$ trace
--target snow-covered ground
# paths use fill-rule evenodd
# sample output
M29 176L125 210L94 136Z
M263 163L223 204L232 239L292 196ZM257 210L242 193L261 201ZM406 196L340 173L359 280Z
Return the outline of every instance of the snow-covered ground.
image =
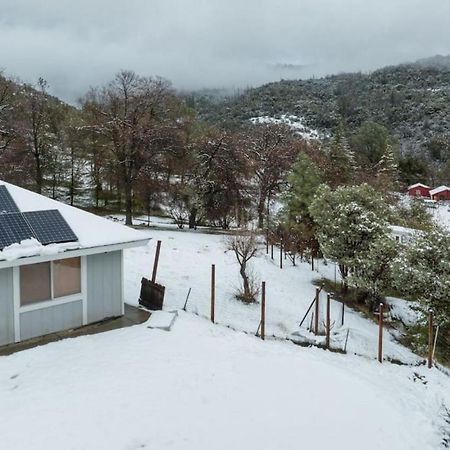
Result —
M0 358L0 424L1 448L19 450L80 450L183 449L187 450L214 449L284 450L304 448L319 449L373 450L383 448L393 450L436 450L445 436L444 403L449 400L450 380L435 370L379 363L355 356L333 354L316 348L307 349L283 342L265 341L210 324L207 320L181 312L171 332L149 329L145 324L102 334L66 340Z
M442 226L450 231L450 202L446 202L446 203L437 204L435 209L431 209L429 210L433 217L436 222Z
M280 124L285 125L293 130L297 134L305 139L310 140L317 140L325 136L317 130L309 127L305 125L305 121L303 117L292 115L283 114L278 118L268 116L264 116L254 117L249 120L254 124Z
M140 287L140 281L143 276L150 277L157 239L162 241L162 247L157 281L166 286L165 309L175 309L183 307L189 288L192 288L187 309L206 317L210 315L210 280L211 264L216 264L216 306L215 317L218 322L247 332L256 333L260 319L260 304L247 305L235 299L234 294L240 283L238 264L232 251L227 251L226 236L198 232L170 230L149 230L145 232L153 238L146 247L125 250L125 264L126 282L125 289L126 301L137 306ZM315 295L314 281L326 277L340 279L333 263L325 266L321 260L318 271L312 271L308 262L300 263L295 267L287 260L283 260L284 268L279 269L279 250L275 248L274 261L266 253L262 244L258 256L250 262L251 269L259 281L266 281L267 301L266 334L284 338L299 330L299 323L306 312ZM334 347L343 349L348 332L347 351L372 358L376 358L378 333L377 325L357 312L346 309L344 327L341 327L342 304L332 300L331 307L332 333L332 343ZM387 357L409 363L414 363L421 359L405 348L398 344L386 330L384 350ZM325 302L326 295L321 293L321 324L324 320ZM301 334L314 339L305 329L310 321L310 314L302 327Z
M287 341L268 339L264 342L254 336L231 330L224 325L255 333L259 322L260 304L245 305L233 298L239 281L238 266L232 253L226 250L226 236L170 229L164 230L149 229L145 231L152 239L147 246L128 250L125 255L126 301L137 305L141 276L150 276L157 239L162 241L158 281L166 286L165 310L182 309L188 289L192 288L187 314L180 310L171 331L150 328L145 324L101 334L69 339L0 358L0 424L1 448L19 450L186 449L254 449L263 450L304 448L419 450L437 449L450 435L447 410L450 403L450 378L437 369L429 370L424 366L380 364L376 361L377 329L375 323L350 310L346 310L345 327L340 330L341 304L332 301L333 346L342 346L341 338L349 329L348 355L343 355L314 348L304 348ZM251 265L258 278L267 282L267 335L291 336L314 296L313 281L325 276L334 279L335 265L320 263L317 273L306 262L294 267L286 260L283 269L278 268L279 253L272 262L263 247ZM386 355L414 364L419 359L385 332ZM212 325L208 319L191 314L209 315L211 263L216 265L217 289L216 316L219 325ZM400 300L391 299L401 317L409 314ZM167 322L167 315L150 319L156 327Z

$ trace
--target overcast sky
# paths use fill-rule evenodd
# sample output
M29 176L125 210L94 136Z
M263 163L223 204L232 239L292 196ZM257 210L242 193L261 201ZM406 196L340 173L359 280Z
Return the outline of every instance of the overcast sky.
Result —
M368 71L385 65L408 61L437 54L450 54L450 0L138 0L0 0L0 66L7 74L17 76L26 81L32 81L41 76L47 79L54 94L72 102L89 87L107 82L118 69L132 69L143 75L159 75L170 79L176 87L185 89L207 87L244 87L282 78L293 78L356 70Z

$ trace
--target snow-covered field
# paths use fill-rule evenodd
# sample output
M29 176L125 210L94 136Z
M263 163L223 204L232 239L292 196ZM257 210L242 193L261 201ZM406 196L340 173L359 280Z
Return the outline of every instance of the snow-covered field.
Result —
M437 449L444 436L443 402L448 400L450 389L449 380L437 371L378 363L354 356L344 356L317 349L306 349L284 342L265 341L210 324L207 320L181 312L171 332L154 330L142 325L97 335L65 340L0 359L1 449L43 450L184 449L188 450L215 449L283 450L305 448L419 450Z
M239 270L234 253L227 251L226 236L187 231L167 230L149 230L145 232L153 238L147 247L125 250L125 271L127 275L125 288L126 302L137 305L142 275L150 278L157 239L163 242L157 280L166 287L165 309L177 309L183 307L189 288L192 288L188 304L188 311L192 311L206 317L210 315L210 278L211 264L216 264L216 321L249 332L256 333L260 318L260 304L246 305L235 299L234 294L239 285ZM335 272L334 264L325 265L320 261L318 272L312 271L308 262L300 263L295 267L287 260L283 260L284 268L279 270L279 254L276 248L273 262L266 252L262 244L259 254L249 265L259 281L266 281L267 300L266 333L284 338L299 330L299 324L315 295L314 281L326 277L334 280ZM334 347L342 349L349 329L347 351L372 358L376 358L378 329L376 324L354 311L346 309L344 327L341 327L342 303L332 301L331 306L332 330L333 334L332 343ZM385 348L385 356L409 363L417 362L419 358L404 347L398 344L390 334L386 331ZM306 330L306 326L310 321L310 315L302 327L302 335L313 338ZM321 323L325 307L325 293L321 293Z

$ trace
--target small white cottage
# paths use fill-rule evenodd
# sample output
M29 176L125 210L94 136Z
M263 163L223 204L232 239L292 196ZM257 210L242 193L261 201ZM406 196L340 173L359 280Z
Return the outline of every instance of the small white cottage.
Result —
M39 336L96 322L111 317L124 315L123 275L123 249L147 244L149 238L143 233L7 183L0 181L0 346Z
M402 244L408 244L418 235L419 231L415 229L403 227L401 226L390 225L389 227L391 232L391 236L398 242Z

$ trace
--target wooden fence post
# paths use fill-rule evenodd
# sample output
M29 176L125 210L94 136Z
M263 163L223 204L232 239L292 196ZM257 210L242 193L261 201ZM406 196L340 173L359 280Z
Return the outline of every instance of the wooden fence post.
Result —
M212 264L211 269L211 322L214 323L215 321L215 266L216 265Z
M269 252L269 232L267 228L266 230L266 253L268 256Z
M319 331L319 305L320 289L316 287L315 307L314 320L314 334L317 335L318 335Z
M264 280L262 283L262 288L261 309L261 331L260 335L263 340L265 339L265 314L266 294L266 284Z
M429 312L428 323L429 327L428 334L429 334L428 339L428 368L432 368L433 362L433 348L434 344L433 333L433 312L430 308Z
M156 278L159 260L161 244L161 241L159 240L157 241L157 245L156 252L154 262L152 276L152 280L150 280L154 283L156 282Z
M341 326L344 326L344 322L345 310L345 304L343 300L342 302L342 311Z
M280 243L280 269L284 268L283 267L283 240L281 240Z
M274 246L272 242L271 244L271 258L273 261L274 257Z
M383 321L384 307L383 303L379 303L379 327L378 348L378 360L381 364L382 363L383 357Z
M330 335L331 331L330 316L330 305L331 295L327 293L326 313L326 348L329 349L330 347Z
M312 251L311 252L311 268L313 272L314 270L314 257Z

